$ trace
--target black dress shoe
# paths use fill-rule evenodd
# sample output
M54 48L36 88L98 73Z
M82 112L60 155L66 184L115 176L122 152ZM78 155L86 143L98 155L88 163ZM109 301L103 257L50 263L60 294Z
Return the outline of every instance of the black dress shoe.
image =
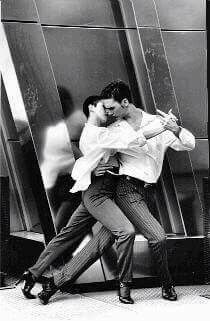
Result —
M52 277L47 283L43 285L43 289L39 294L38 292L38 296L40 300L40 302L44 305L48 304L49 300L59 289L54 283L54 281Z
M173 286L169 286L171 287L162 287L162 297L167 300L174 301L178 300L177 299L177 295Z
M130 289L128 285L128 283L120 282L119 287L119 299L121 303L128 304L133 304L134 302L135 301L131 298L130 293Z
M33 275L30 271L25 271L21 277L16 283L15 285L17 286L21 281L25 281L24 287L22 288L22 292L24 296L28 299L35 299L36 297L35 295L31 294L31 291L34 286L36 281L35 282L35 277Z

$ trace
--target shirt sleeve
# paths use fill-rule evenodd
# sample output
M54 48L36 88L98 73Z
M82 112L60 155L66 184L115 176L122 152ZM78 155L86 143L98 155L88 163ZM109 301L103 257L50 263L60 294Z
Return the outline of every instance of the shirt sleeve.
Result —
M193 134L191 132L184 128L181 128L181 130L178 137L175 135L170 131L166 131L165 134L165 144L173 149L177 151L190 151L194 149L195 145L195 138Z
M112 149L126 149L134 144L140 146L144 146L146 143L146 139L143 134L142 130L134 131L131 126L123 122L109 128L104 128L99 132L98 133L96 138L97 144L101 147L99 148Z

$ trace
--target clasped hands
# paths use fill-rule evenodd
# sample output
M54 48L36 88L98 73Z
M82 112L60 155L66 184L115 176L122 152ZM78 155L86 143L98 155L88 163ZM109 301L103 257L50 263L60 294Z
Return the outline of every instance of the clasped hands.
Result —
M176 116L172 113L172 109L170 109L168 113L166 113L158 109L157 108L157 113L159 114L162 126L164 127L164 129L172 131L175 135L179 135L179 133L181 129L178 125L177 122L178 120Z

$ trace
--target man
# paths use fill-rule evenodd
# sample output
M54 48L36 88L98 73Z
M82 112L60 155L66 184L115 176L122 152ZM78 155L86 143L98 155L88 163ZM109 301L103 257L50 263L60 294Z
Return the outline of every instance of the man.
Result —
M165 151L170 147L178 151L194 149L195 144L195 140L193 135L188 131L178 125L175 118L171 117L166 122L164 126L166 131L153 138L147 140L147 151L137 148L121 152L120 163L121 161L120 172L121 176L118 183L115 200L117 204L141 234L142 234L148 239L149 245L152 249L156 260L158 273L160 277L162 285L162 296L167 299L176 300L177 298L168 268L166 249L166 237L163 229L154 217L151 215L145 202L145 186L149 184L155 184L161 173ZM101 95L104 99L105 108L108 114L119 117L123 114L127 122L136 130L143 127L153 120L154 116L146 113L141 110L136 108L131 102L131 98L130 91L127 85L120 81L110 83L103 91Z

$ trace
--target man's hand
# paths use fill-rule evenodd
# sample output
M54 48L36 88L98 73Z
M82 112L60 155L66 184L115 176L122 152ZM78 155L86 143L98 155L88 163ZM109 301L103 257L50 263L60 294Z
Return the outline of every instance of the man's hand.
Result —
M104 175L107 170L113 171L112 170L113 168L114 167L108 164L102 164L100 162L93 172L94 175L96 176L100 176Z
M157 108L157 112L162 116L164 121L163 123L164 129L172 131L177 137L182 129L178 126L177 121L178 121L177 117L173 114L171 108L168 113L169 114L167 114L162 111L158 109Z

